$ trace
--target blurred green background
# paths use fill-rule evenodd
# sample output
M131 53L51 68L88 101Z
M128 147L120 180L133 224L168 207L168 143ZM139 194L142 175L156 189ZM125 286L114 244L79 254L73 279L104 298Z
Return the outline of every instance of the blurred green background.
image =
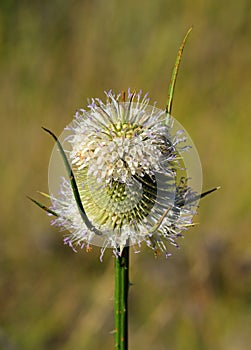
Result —
M204 190L221 184L222 189L201 202L198 219L200 225L186 233L180 250L170 249L173 255L167 262L163 257L156 259L148 248L143 247L140 254L131 254L130 323L130 349L183 350L246 350L251 344L251 246L250 219L251 197L250 165L251 57L251 2L247 0L233 1L169 1L61 0L48 1L0 0L0 48L1 188L0 303L0 349L8 350L81 349L113 349L113 255L108 249L101 264L99 260L100 249L95 247L91 253L81 252L76 254L62 244L62 233L50 226L50 219L25 198L26 194L38 198L37 190L47 191L47 168L53 144L52 139L41 130L41 126L48 127L58 135L71 120L76 108L85 107L87 97L103 97L103 90L142 89L149 92L153 102L157 99L159 108L165 108L169 78L178 49L187 29L194 24L194 28L185 49L174 100L173 116L183 124L196 144L201 158L204 176Z

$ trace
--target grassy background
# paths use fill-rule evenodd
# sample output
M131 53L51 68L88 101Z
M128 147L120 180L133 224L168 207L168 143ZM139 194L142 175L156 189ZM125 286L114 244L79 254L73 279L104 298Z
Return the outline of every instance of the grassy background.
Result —
M250 178L251 44L251 3L247 0L222 2L216 1L151 1L79 0L29 1L0 0L0 43L1 189L0 302L0 348L8 350L81 349L113 349L113 343L113 257L110 251L106 252L103 263L99 263L99 248L94 249L92 253L75 254L62 244L61 232L50 227L49 218L25 198L26 193L36 197L35 190L47 191L47 169L53 142L41 129L42 124L59 134L71 120L76 108L85 107L87 97L102 97L104 90L112 89L116 91L130 87L147 91L160 108L165 106L169 78L179 45L187 29L194 24L194 29L185 50L175 95L173 114L189 132L197 147L202 160L205 190L221 184L222 190L201 202L198 227L190 230L181 242L181 248L167 261L163 258L155 259L151 251L143 247L141 254L131 256L130 325L130 349L181 350L246 350L251 342L250 326L251 318L251 240L250 229L251 185Z

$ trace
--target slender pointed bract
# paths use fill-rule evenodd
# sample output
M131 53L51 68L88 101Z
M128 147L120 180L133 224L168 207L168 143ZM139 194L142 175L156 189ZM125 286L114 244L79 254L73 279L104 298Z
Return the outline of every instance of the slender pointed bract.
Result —
M54 215L52 216L58 217L58 214L54 211L44 205L32 198L28 196L26 197L38 206L49 214Z
M169 114L171 114L175 87L178 73L182 55L187 39L192 30L192 26L187 32L180 47L175 63L172 74L168 92L168 97L167 101L166 112Z
M72 189L79 211L80 214L87 227L92 231L99 235L103 234L97 229L92 224L89 220L85 212L80 196L76 182L71 166L68 160L64 150L60 142L53 132L52 132L48 129L42 127L44 131L45 131L51 135L56 142L57 145L59 149L61 155L63 159L68 176L69 177Z
M217 190L218 190L222 187L219 186L217 187L216 187L210 190L206 191L202 193L201 192L200 199L201 199Z
M189 199L187 199L186 204L192 203L197 201L203 198L217 190L218 190L222 187L219 186L204 192L200 194L194 196Z

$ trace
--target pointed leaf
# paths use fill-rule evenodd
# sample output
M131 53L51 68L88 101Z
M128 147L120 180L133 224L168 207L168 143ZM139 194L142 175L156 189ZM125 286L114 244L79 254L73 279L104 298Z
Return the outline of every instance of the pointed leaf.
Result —
M54 211L50 209L44 205L32 198L28 196L26 197L38 206L49 214L54 215L52 216L58 217L58 214Z
M80 196L75 178L69 162L67 158L66 154L60 142L53 132L43 127L42 127L44 131L45 131L51 135L55 141L59 149L61 155L63 159L67 173L68 174L73 193L78 207L79 212L83 220L88 228L92 231L99 235L103 234L97 229L92 224L89 220L85 212Z
M222 187L219 186L217 187L212 189L204 192L200 195L200 198L203 198L209 194L215 191L220 189Z
M175 63L172 74L168 92L168 96L166 109L166 113L171 114L172 108L173 99L176 82L179 69L179 67L183 51L187 40L189 35L192 30L192 26L187 32L180 47Z
M215 191L220 189L220 186L219 186L217 187L216 187L210 190L204 192L186 201L184 204L187 204L192 203L198 200L203 198L209 194L210 194Z

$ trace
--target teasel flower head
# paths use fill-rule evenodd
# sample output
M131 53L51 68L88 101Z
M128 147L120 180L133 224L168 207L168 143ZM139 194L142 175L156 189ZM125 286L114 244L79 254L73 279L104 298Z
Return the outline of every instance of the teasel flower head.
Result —
M76 184L80 199L76 199L70 179L66 176L61 177L60 185L55 187L55 169L61 160L56 145L52 155L49 180L50 196L53 204L50 210L57 215L52 223L68 231L63 241L75 250L85 247L89 249L91 245L102 246L102 255L106 247L113 248L116 255L125 245L132 245L139 247L143 241L156 252L164 251L168 257L167 242L177 246L176 240L192 223L192 219L195 214L199 198L197 194L201 185L201 172L199 160L196 150L191 140L179 123L164 110L158 109L154 103L151 107L147 95L130 91L126 94L123 92L116 95L111 91L107 92L105 102L99 99L92 99L86 109L77 110L74 120L67 128L61 138ZM196 179L191 177L190 166L193 170L196 164ZM80 200L82 205L82 216L77 200Z
M171 78L166 109L158 109L155 102L152 106L148 96L136 91L121 92L116 94L111 91L107 92L104 102L97 98L90 100L86 108L77 111L73 121L65 130L59 139L49 130L45 129L56 142L50 161L49 172L49 189L52 206L49 208L29 197L36 204L54 217L52 224L59 226L65 233L64 243L69 245L75 251L84 247L88 250L94 245L101 246L101 259L106 248L113 248L116 257L121 254L125 246L133 244L136 252L144 241L156 254L162 251L169 257L168 243L178 247L177 240L185 230L194 225L193 220L200 199L218 188L201 193L202 177L200 160L192 140L179 122L170 115L172 109L173 95L182 53L189 34L192 29L190 27L180 47Z

